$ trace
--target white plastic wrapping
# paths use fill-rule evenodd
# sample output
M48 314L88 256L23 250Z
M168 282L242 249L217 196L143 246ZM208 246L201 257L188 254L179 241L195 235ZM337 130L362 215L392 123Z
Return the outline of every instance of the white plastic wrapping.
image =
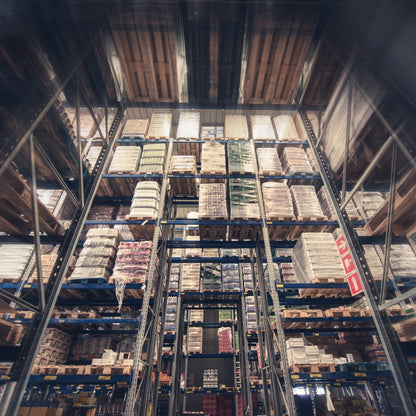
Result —
M197 139L199 138L200 120L200 112L181 112L179 118L178 126L177 131L176 137L180 139L182 138Z
M252 218L256 219L260 217L257 191L256 187L256 183L254 179L229 179L230 199L230 216L232 220L237 218L248 219Z
M234 142L232 141L227 143L228 167L229 174L240 173L254 173L253 153L249 142Z
M196 174L196 157L188 155L173 155L170 162L169 173L181 173L183 172L192 174Z
M145 181L137 183L133 197L129 217L128 215L127 219L141 218L156 218L158 213L159 208L160 194L160 186L158 182L152 181Z
M128 119L123 129L122 135L125 136L137 136L144 137L146 134L149 122L149 120L147 119Z
M172 117L172 113L153 113L151 119L147 135L147 138L169 138L170 136Z
M253 140L275 140L276 138L271 119L271 117L267 115L251 115L250 118L251 123L252 135Z
M201 160L201 174L226 174L226 167L225 146L222 144L213 140L207 141L209 142L202 143Z
M140 159L141 149L139 146L118 146L115 150L109 169L108 168L108 173L112 174L123 173L136 173Z
M354 196L353 199L362 217L366 220L368 220L372 218L374 214L378 211L379 207L384 203L385 198L383 197L382 193L378 192L366 191L357 191Z
M323 213L318 199L315 190L314 186L310 185L293 185L290 187L290 191L292 198L295 214L299 219L302 218L304 219L309 218L324 219L325 217Z
M21 279L22 275L25 271L28 266L29 261L34 251L34 244L0 244L0 278L4 280L10 280L17 281Z
M226 202L226 185L222 183L200 183L199 208L199 218L210 217L227 219L228 217Z
M227 139L249 139L249 134L248 129L247 120L245 115L225 115L225 135Z
M156 174L163 173L166 157L166 143L148 143L143 146L143 150L138 172L139 174L150 173Z
M284 217L290 219L294 218L294 212L293 207L292 200L289 189L286 184L277 182L266 182L262 184L262 189L266 215L267 218L280 217Z
M224 132L224 126L202 126L201 129L201 139L222 139L225 137Z
M294 174L303 173L313 175L314 172L310 164L305 152L303 148L297 147L285 147L283 151L282 157L283 161L283 167L284 171L288 174Z
M283 172L282 166L279 159L276 148L257 148L256 153L257 153L257 157L259 174L262 175L270 174L273 175L281 175Z
M299 135L297 130L292 115L280 115L273 118L273 120L277 134L278 141L302 141Z

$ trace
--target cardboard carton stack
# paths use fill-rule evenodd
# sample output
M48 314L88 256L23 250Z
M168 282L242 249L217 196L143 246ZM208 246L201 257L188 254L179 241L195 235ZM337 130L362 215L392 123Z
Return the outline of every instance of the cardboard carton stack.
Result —
M185 257L202 257L202 250L203 249L195 247L197 248L186 248L185 251ZM186 235L186 241L192 241L199 242L199 236L188 235L187 237Z
M256 183L254 179L229 179L230 199L230 215L231 219L235 219L239 218L244 219L248 219L252 218L256 219L260 218L260 216Z
M69 350L71 343L72 337L64 332L55 328L47 328L43 339L37 355L35 359L35 365L39 365L42 366L47 365L64 364L67 358Z
M170 269L169 288L170 291L178 291L179 289L179 282L180 268L179 264L172 264Z
M381 254L381 249L379 246L371 245L363 245L363 249L365 254L365 257L372 275L375 280L382 280L383 272L383 264L380 258L379 253ZM390 269L388 275L391 277Z
M242 142L232 141L227 143L228 166L228 170L229 174L239 174L254 173L254 168L252 148L249 142Z
M202 406L203 414L205 416L217 416L217 396L209 395L204 395L203 398Z
M48 209L52 214L57 215L59 214L54 209L58 208L58 204L60 201L64 192L63 190L55 189L37 189L37 194L39 199Z
M385 199L381 192L357 191L353 197L353 199L362 217L367 221L372 218L374 214L378 211L379 207L383 204Z
M182 155L176 155L171 157L169 169L169 174L178 174L195 175L197 171L196 168L196 156ZM197 196L197 182L195 177L170 177L170 184L172 191L175 196Z
M257 327L255 309L255 305L254 296L247 296L245 297L246 305L246 310L247 326L247 330L250 331L257 331Z
M317 195L321 205L322 210L325 216L326 216L330 219L335 219L336 217L335 210L332 203L331 203L327 188L323 185L319 191L318 191ZM355 206L353 200L350 200L346 207L346 211L351 221L352 220L360 220L361 218L357 208ZM347 195L348 197L348 192Z
M257 153L258 169L260 175L282 175L283 170L276 148L257 148L256 153Z
M278 141L298 142L303 140L300 138L297 130L292 116L288 115L280 115L273 118L273 120L277 134Z
M199 139L200 119L200 112L181 112L179 118L178 126L177 131L176 137L179 139Z
M189 321L191 322L195 322L200 323L204 322L204 310L202 309L194 309L190 310L190 317Z
M416 262L416 257L411 247L407 244L391 244L390 259L390 263L393 273L396 278L406 278L413 281L415 280ZM384 256L384 246L382 246L383 254Z
M114 229L118 229L119 233L121 240L133 240L134 238L129 228L128 224L118 224L114 225ZM130 212L130 206L128 205L120 205L116 216L116 220L119 221L124 221L129 214Z
M126 219L144 219L148 218L152 219L156 219L158 214L160 198L160 186L158 182L152 181L145 181L143 182L138 182L135 188L131 205L130 213Z
M230 322L233 320L232 315L233 317L232 310L230 309L221 309L218 311L219 317L219 322Z
M316 220L322 220L326 219L323 213L318 199L315 190L314 186L310 185L291 185L290 190L294 207L294 211L299 220L309 220L307 219Z
M218 329L218 343L219 353L233 353L232 331L230 327L224 327Z
M111 275L117 250L119 243L119 237L118 230L107 228L99 228L95 229L90 229L87 233L87 238L75 266L74 270L68 279L68 282L84 279L107 279Z
M190 327L189 326L187 335L188 353L202 353L203 337L203 328L201 327Z
M46 284L51 274L56 261L58 256L58 252L59 246L46 246L42 248L41 261L42 266L43 282ZM37 267L34 267L33 272L28 282L37 282Z
M203 388L206 389L214 389L218 388L218 369L204 369L203 372Z
M314 174L319 174L320 172L319 166L313 153L310 147L308 147L305 151L309 162L313 171Z
M244 290L246 291L253 290L253 284L252 277L251 266L250 265L246 263L247 264L243 264L242 268L243 276Z
M189 292L200 292L200 264L194 263L186 263L182 265L182 291Z
M250 118L251 124L252 136L253 140L275 140L276 138L270 115L251 115Z
M75 339L71 348L71 353L74 359L80 358L80 356L86 356L91 358L98 357L107 349L113 349L116 345L114 337L107 335L96 336L81 334L83 335L78 335L76 339Z
M175 325L177 313L177 297L168 297L166 314L165 323L165 332L175 332L176 330L176 325Z
M297 280L293 263L279 263L279 269L283 284L284 283L295 283L299 281Z
M138 146L118 146L115 150L108 172L110 174L126 173L130 174L135 174L137 170L139 163L141 152L141 148Z
M89 221L106 221L113 220L115 217L116 208L114 206L104 205L97 204L92 206L89 212L87 219ZM86 239L86 232L91 229L104 228L108 228L109 226L105 224L89 224L85 225L81 239Z
M143 147L142 157L140 161L138 172L140 174L163 174L166 158L166 143L146 143Z
M224 126L220 126L216 125L217 126L202 126L201 129L201 139L222 139L225 137L224 130Z
M291 195L290 191L286 184L278 182L266 182L262 184L262 189L265 208L266 218L272 218L295 219Z
M157 139L168 139L170 136L172 116L172 113L153 113L151 119L151 120L147 134L147 138L152 139L152 138Z
M201 183L199 191L199 218L201 219L205 218L214 219L227 219L228 215L226 201L226 187L225 183Z
M30 273L35 263L29 262L34 254L34 244L0 244L0 277L5 283L18 282L25 272Z
M207 291L221 291L221 264L217 263L205 263L202 265L203 285L203 289ZM218 252L215 248L214 250Z
M282 163L285 173L289 175L294 175L302 173L304 174L313 175L314 172L310 164L305 152L303 148L297 147L285 147L283 150L282 157L283 163Z
M146 134L149 122L149 120L147 119L128 119L125 124L122 134L123 137L144 137Z
M238 264L228 264L222 264L222 291L240 291L239 270Z
M249 140L249 135L248 128L246 116L242 115L225 115L225 137L228 139L244 139Z
M225 146L222 144L213 140L211 140L206 142L202 143L201 158L201 174L209 174L226 175L226 167Z
M88 167L90 171L93 169L100 154L102 149L102 145L95 145L93 144L88 150L86 157L86 160L88 164Z
M289 364L290 366L297 365L328 365L335 366L334 358L332 354L326 354L324 350L320 349L315 345L305 345L303 338L290 338L286 340L286 345Z

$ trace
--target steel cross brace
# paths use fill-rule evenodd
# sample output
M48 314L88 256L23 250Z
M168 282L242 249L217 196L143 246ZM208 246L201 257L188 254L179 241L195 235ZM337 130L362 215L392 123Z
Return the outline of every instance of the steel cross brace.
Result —
M416 411L412 398L416 397L415 391L407 362L402 355L397 336L390 324L387 315L378 309L378 304L379 294L375 284L357 236L345 211L341 209L342 201L331 170L328 162L325 156L316 146L316 137L309 119L303 109L299 109L299 113L303 122L305 128L310 146L313 151L321 172L321 176L329 194L335 210L339 224L342 230L353 259L353 261L358 272L376 329L384 350L388 359L398 393L403 407L404 413L408 416L415 415Z

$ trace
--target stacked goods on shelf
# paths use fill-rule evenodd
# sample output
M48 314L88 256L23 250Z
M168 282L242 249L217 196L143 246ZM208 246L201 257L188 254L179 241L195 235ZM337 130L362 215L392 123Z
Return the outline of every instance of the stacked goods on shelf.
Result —
M416 257L410 245L406 244L395 244L391 245L390 256L390 264L391 268L397 282L400 278L401 281L406 280L415 281L416 261ZM382 245L383 257L385 249Z
M308 147L305 151L309 162L313 171L314 175L316 175L320 173L320 170L317 162L315 156L314 156L312 151L311 148Z
M270 279L270 275L267 263L263 263L264 277L266 283L274 282L276 277L280 276L279 271L279 267L277 263L273 263L272 279Z
M186 263L182 265L182 291L187 292L200 292L200 264L196 263Z
M178 291L179 289L179 280L180 268L178 264L172 264L170 269L169 288L170 291Z
M255 179L229 179L230 199L230 216L232 220L237 219L256 219L260 218L260 214L258 204L258 198Z
M285 173L289 175L304 174L309 174L313 176L314 172L311 166L307 157L304 149L300 147L285 147L283 150L282 157L283 163L282 163Z
M380 246L370 245L363 245L363 248L365 255L366 260L374 280L382 280L383 272L383 264L379 254L381 250ZM389 271L388 275L391 277L390 269L389 267Z
M99 228L97 229L90 229L87 233L87 238L75 266L74 270L68 279L68 283L79 280L88 279L107 279L111 275L116 253L119 243L119 239L118 230L107 228Z
M201 174L218 175L226 175L226 167L225 146L222 144L213 140L209 140L209 141L202 143L201 160Z
M98 158L101 152L102 148L102 146L100 145L92 145L88 150L86 157L85 157L88 163L88 166L90 170L91 171L95 165Z
M327 188L323 185L319 191L318 191L317 195L321 205L323 213L331 220L335 220L336 218L335 210L332 203L331 203ZM355 206L353 200L350 200L346 207L346 211L350 219L354 221L359 221L361 218L360 213L359 215L358 210ZM348 198L348 192L347 195Z
M81 108L79 116L80 118L80 135L82 139L89 139L94 136L97 128L94 120L92 116L86 108L85 109ZM68 116L74 131L78 130L77 129L77 124L76 109L69 107L65 107L65 112ZM102 120L103 115L96 112L96 117L99 122Z
M279 269L283 284L284 283L295 283L299 280L297 280L294 267L292 263L279 263Z
M290 192L292 196L295 214L299 220L327 220L323 213L318 199L315 190L314 186L310 185L292 185L290 188Z
M89 359L96 358L100 357L103 352L107 349L111 349L115 348L115 338L109 335L94 336L82 334L77 336L72 345L71 354L73 359L80 359L84 358Z
M324 350L320 349L315 345L305 345L303 338L290 338L286 340L287 353L289 364L293 372L313 372L326 371L335 372L334 358L332 354L326 354Z
M254 173L254 166L253 155L251 145L249 142L231 142L233 141L227 143L228 169L228 174L239 174Z
M142 156L140 162L139 168L137 174L163 174L165 164L166 156L166 143L146 143L143 147Z
M273 118L273 120L277 134L278 141L299 142L303 140L300 138L297 130L292 116L288 115L280 115Z
M5 283L19 282L24 275L25 274L30 274L34 265L34 244L0 244L0 279Z
M156 219L158 214L160 199L160 186L158 182L152 181L145 181L137 183L136 187L134 192L129 215L127 216L127 220L142 219Z
M116 209L114 206L106 205L97 205L92 206L87 217L87 221L109 221L114 219ZM110 226L103 224L88 224L85 225L81 239L85 239L86 232L91 229L103 228L107 228Z
M0 345L12 345L16 346L21 344L26 333L27 329L23 325L14 323L9 325L0 325ZM9 358L5 357L1 357L0 362L7 362Z
M139 163L141 152L141 148L138 146L117 146L114 153L108 172L110 174L114 174L123 173L132 174L136 173Z
M63 195L64 191L59 189L37 189L37 194L39 199L53 215L58 215L57 211L61 208L59 203Z
M118 229L119 233L121 240L133 240L134 238L129 228L128 224L118 224L114 225L114 229ZM116 216L116 220L119 221L124 221L129 214L130 212L130 206L128 205L120 205Z
M190 327L188 328L187 337L187 341L188 353L202 353L203 335L203 328L201 327Z
M256 316L255 309L255 305L254 296L248 296L245 298L246 308L247 327L247 331L252 332L258 331L257 330Z
M217 396L209 395L205 395L204 394L202 403L203 415L206 416L217 416Z
M147 138L152 139L168 139L170 136L171 127L172 115L171 113L153 113L151 119L151 120L147 134Z
M230 327L223 327L218 329L218 349L220 354L223 353L233 353L232 331Z
M249 264L246 263L242 265L243 280L244 286L244 290L246 291L253 290L252 272L250 264Z
M283 169L278 156L277 150L274 148L268 148L262 147L264 148L257 148L256 153L257 153L258 169L260 175L268 175L277 176L283 174Z
M200 112L181 112L179 118L178 126L177 131L176 138L181 139L186 139L184 138L193 139L199 139L200 119Z
M232 310L230 309L221 309L218 311L219 315L219 322L230 322L233 320L232 317Z
M170 175L180 174L191 175L196 175L196 157L187 155L177 155L172 157L170 162L169 171ZM197 196L197 183L195 177L170 177L170 184L172 191L175 196Z
M293 220L295 219L291 195L289 189L286 184L278 182L266 182L262 184L263 199L264 199L266 218L268 219Z
M381 192L357 191L353 197L353 199L361 215L366 221L370 220L384 202L384 198Z
M231 264L222 264L222 291L240 291L239 270L238 264L234 264L230 263Z
M136 137L134 136L144 137L146 134L149 121L148 119L128 119L125 124L123 129L122 136L127 137Z
M204 369L203 372L203 386L201 386L205 389L214 389L218 388L218 369Z
M118 250L113 273L111 280L115 282L119 281L123 281L127 283L145 283L149 266L153 243L150 241L141 241L139 242L121 242ZM155 269L153 279L157 276L158 272L159 261L157 257L156 260Z
M199 229L197 224L190 224L186 225L186 235L190 235L195 236L199 235L198 229L199 231ZM198 220L199 218L199 213L196 211L192 211L187 213L187 219L194 220Z
M201 139L222 139L225 137L224 132L224 126L202 126L201 129Z
M191 322L200 323L204 322L204 310L200 309L191 309L190 312L190 317L189 321Z
M246 116L242 115L225 115L225 137L228 139L244 139L249 140L249 135L248 128Z
M185 251L185 257L201 257L202 255L202 249L200 248L186 248ZM199 243L199 236L188 236L190 235L186 236L186 241L198 241Z
M57 259L58 255L59 246L42 246L41 262L42 266L43 282L47 283L48 280ZM28 283L37 283L37 267L35 267L32 274L29 279Z
M204 291L221 291L221 264L217 263L205 263L202 265L203 287ZM204 251L204 256L206 251L211 250L212 252L209 257L218 257L218 249L209 249Z
M271 117L267 115L251 115L250 118L251 123L252 135L253 140L275 140L276 138L271 119Z
M62 364L66 361L71 343L72 337L64 332L60 330L53 328L47 328L44 336L35 359L35 365L39 365L42 366L47 365Z
M176 328L175 321L176 321L177 309L177 297L168 297L166 313L165 324L165 332L169 332L170 333L175 332Z
M382 362L387 361L387 358L382 345L380 344L373 344L365 347L365 351L367 356L367 361L371 361Z

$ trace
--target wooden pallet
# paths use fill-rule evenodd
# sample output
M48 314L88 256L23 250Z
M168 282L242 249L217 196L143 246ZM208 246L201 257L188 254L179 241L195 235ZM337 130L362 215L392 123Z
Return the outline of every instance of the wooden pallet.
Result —
M226 178L200 178L200 183L226 183ZM220 171L201 171L200 174L203 175L225 175L227 174L226 170L222 170Z
M336 372L334 364L292 364L289 368L291 373L311 373L332 372Z
M259 226L257 225L230 225L229 228L229 240L255 240L258 238Z
M351 294L349 289L337 288L308 288L304 289L299 289L299 294L301 298L309 297L313 298L322 297L336 297L334 298L343 297L349 297ZM315 278L310 282L315 284L324 283L346 283L346 278Z
M297 225L293 227L291 227L290 231L287 236L288 241L289 240L297 240L301 235L302 234L306 232L321 232L328 226L326 225L316 225L312 224L310 225ZM327 221L325 217L319 217L324 219L313 218L309 219L305 219L305 217L298 217L298 221Z
M280 176L284 175L284 174L283 170L276 171L272 170L259 170L259 175L262 176Z
M196 157L196 162L200 164L200 158L201 154L200 147L200 143L192 142L178 142L180 143L176 143L177 149L179 155L191 155ZM184 140L186 139L182 139L180 140Z
M131 233L136 241L143 240L148 240L152 241L155 229L155 224L128 224ZM128 218L133 220L135 218Z

